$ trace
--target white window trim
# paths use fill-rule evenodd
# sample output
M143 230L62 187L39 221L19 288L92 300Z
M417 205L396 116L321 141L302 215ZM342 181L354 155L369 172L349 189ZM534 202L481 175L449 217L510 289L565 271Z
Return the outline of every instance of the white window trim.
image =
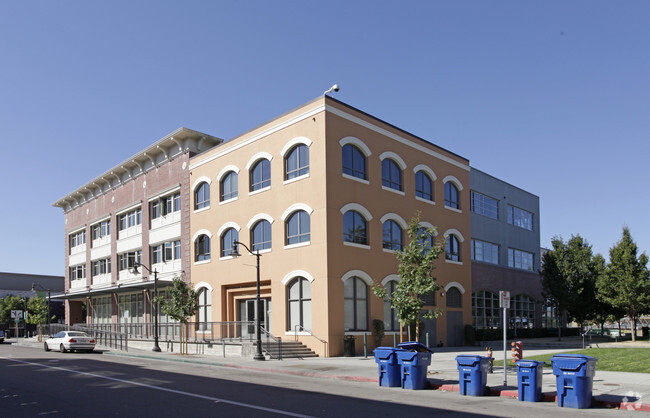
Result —
M437 228L432 224L426 221L421 221L419 224L420 227L423 227L429 229L433 229L434 231L434 236L438 236L439 233Z
M368 180L359 178L345 173L342 173L342 176L347 179L353 180L364 184L369 185L370 183Z
M372 154L369 147L361 140L358 138L350 136L349 136L342 138L339 142L340 146L343 147L348 144L351 144L356 146L363 152L366 157L367 158L371 156Z
M213 259L208 259L210 260L206 260L196 261L192 264L196 265L207 264L211 262L212 260Z
M251 191L247 194L250 196L251 196L267 191L271 189L271 186L269 186L253 191Z
M230 221L222 225L218 231L217 236L220 238L225 231L230 228L234 228L238 233L241 229L241 228L237 223Z
M194 286L194 290L198 292L200 289L205 288L211 292L213 291L213 286L206 282L199 282Z
M289 216L290 215L299 210L303 210L309 214L311 216L312 212L313 214L313 209L308 205L304 203L297 203L292 205L284 211L281 217L282 222L286 221Z
M310 283L314 283L314 278L311 274L306 271L302 270L294 270L289 273L285 275L281 282L286 287L292 279L296 278L297 277L303 277L309 281Z
M308 242L303 242L294 244L286 245L282 248L286 249L290 249L308 246L311 245L311 241L306 241Z
M391 151L386 151L379 155L379 158L382 163L384 159L390 159L396 162L402 171L406 169L408 167L407 166L403 159L397 154Z
M283 185L285 185L293 183L297 181L305 179L310 177L310 173L306 173L306 174L286 180L283 181Z
M381 285L385 287L390 281L400 282L402 280L401 279L398 274L389 274L391 275L387 275L381 282Z
M463 265L463 262L459 261L457 261L445 259L445 262L450 264L459 265Z
M254 215L248 222L246 226L250 230L257 222L261 220L265 220L272 224L274 223L274 220L272 216L266 213L261 213Z
M193 235L192 240L193 243L197 241L195 240L201 235L207 235L211 240L213 236L212 234L209 230L205 229L202 229L198 231Z
M352 247L370 250L371 248L371 246L367 244L362 244L345 241L343 241L343 245Z
M246 167L246 171L250 171L251 167L260 160L262 159L266 159L270 162L272 161L273 157L270 153L266 152L260 152L256 154L247 162Z
M436 205L436 202L433 200L425 199L418 196L417 196L414 198L418 201L419 201L432 205Z
M413 169L414 174L415 174L419 171L423 171L429 175L432 181L436 181L437 177L434 171L428 166L424 164L417 164Z
M238 195L237 197L234 197L227 200L221 201L218 204L219 206L234 202L235 201L239 200L239 199ZM197 212L196 210L195 213Z
M375 283L374 282L371 276L365 272L361 270L357 270L355 268L354 270L350 270L344 274L341 278L342 282L344 282L344 283L351 278L356 276L357 277L361 278L367 285L371 286Z
M451 182L457 187L459 191L462 191L463 189L462 183L454 176L453 176L449 175L451 176L446 176L443 180L443 184L446 184L447 182Z
M446 237L450 235L454 235L458 238L461 243L464 242L464 238L462 234L457 229L451 228L444 232L443 236Z
M220 184L224 176L231 171L237 173L235 174L239 174L240 170L237 166L233 165L228 165L222 169L217 176L217 180Z
M202 176L195 180L192 186L192 191L195 192L197 188L201 183L205 182L210 185L211 185L212 180L208 177L206 176Z
M352 202L354 203L349 203L341 207L340 211L343 215L349 211L352 210L358 212L363 215L366 221L370 222L373 218L369 210L368 210L363 206L360 204L356 203Z
M445 205L444 208L451 211L458 213L461 213L462 215L462 210Z
M466 290L465 289L459 282L453 281L451 282L449 282L444 288L445 292L446 292L453 287L456 287L462 293L460 294L465 294Z
M408 228L408 224L400 215L393 213L387 213L381 217L380 221L382 224L388 220L393 220L397 222L402 229L406 229Z
M290 150L295 146L299 144L303 144L307 146L308 147L310 147L313 142L313 141L306 137L302 136L294 138L286 143L282 149L281 152L282 157L284 158L289 150Z
M405 196L405 192L400 190L395 189L382 185L382 189L386 191L392 192L400 195Z
M210 205L204 207L203 208L197 209L194 210L193 213L196 214L210 209Z

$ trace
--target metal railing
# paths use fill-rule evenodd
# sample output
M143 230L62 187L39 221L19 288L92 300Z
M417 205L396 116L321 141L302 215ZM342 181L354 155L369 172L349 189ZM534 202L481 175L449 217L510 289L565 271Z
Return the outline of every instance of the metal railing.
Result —
M298 333L300 328L300 332L303 332L321 342L324 346L324 350L323 352L325 357L328 357L327 345L327 341L320 338L314 335L311 331L306 329L302 326L298 324L294 327L295 342L296 341L298 341Z
M281 337L276 337L262 327L261 328L261 335L263 340L263 350L272 358L282 360L282 341ZM273 351L272 347L277 344L277 350Z

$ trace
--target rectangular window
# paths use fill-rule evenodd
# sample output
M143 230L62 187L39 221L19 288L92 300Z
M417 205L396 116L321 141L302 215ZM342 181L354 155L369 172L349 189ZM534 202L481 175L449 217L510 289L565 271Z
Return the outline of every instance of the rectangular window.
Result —
M102 238L102 237L110 235L110 220L106 220L108 221L103 221L94 225L91 227L91 231L92 239L94 240Z
M529 230L533 231L533 214L525 210L512 206L508 205L508 218L507 222L515 226Z
M499 246L488 242L472 239L471 246L472 260L495 264L499 264Z
M82 265L74 266L75 267L70 267L70 280L75 280L84 279L86 276L86 266L87 265L83 264Z
M161 216L160 205L160 200L156 200L151 203L150 211L151 215L151 219L156 219L160 217Z
M78 232L70 235L70 248L74 248L75 247L86 243L86 234L85 230Z
M471 194L471 211L494 219L498 219L498 200L492 198L482 194L472 191Z
M141 224L141 208L139 208L128 212L124 214L119 215L118 220L118 227L120 231L129 228L136 226Z
M128 252L119 255L119 267L120 271L129 270L133 267L136 262L141 264L141 257L142 251L138 250L136 251Z
M180 193L177 193L173 195L173 211L175 212L180 211Z
M152 247L152 261L151 259L152 264L156 264L162 262L162 245L157 245L159 246Z
M516 249L508 248L508 266L511 267L524 270L533 271L534 266L533 265L534 254Z
M97 260L92 262L92 273L93 277L95 276L112 273L111 272L111 262L110 258L106 258L108 259Z
M174 241L174 259L179 260L181 257L181 251L180 240L176 240L178 241Z

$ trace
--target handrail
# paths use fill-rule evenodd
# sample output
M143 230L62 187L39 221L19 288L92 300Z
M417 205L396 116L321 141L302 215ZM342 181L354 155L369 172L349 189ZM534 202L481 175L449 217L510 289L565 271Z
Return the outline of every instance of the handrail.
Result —
M278 359L282 361L282 341L281 337L277 337L272 334L263 327L260 327L261 334L265 335L266 337L266 350L267 354L272 357L276 357L271 353L269 340L271 340L275 341L278 345Z
M321 339L312 333L311 330L307 330L302 326L298 324L296 324L294 328L294 333L295 341L298 341L298 329L299 327L302 331L315 338L319 341L324 344L324 353L325 357L328 357L327 342L326 340Z

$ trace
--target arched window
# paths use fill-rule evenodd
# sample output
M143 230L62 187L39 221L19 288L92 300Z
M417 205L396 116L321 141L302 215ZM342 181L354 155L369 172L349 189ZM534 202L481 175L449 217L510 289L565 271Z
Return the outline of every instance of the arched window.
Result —
M211 293L210 289L204 287L199 290L197 295L198 297L198 308L197 315L198 329L202 331L210 330L209 324L211 321L212 314L211 313Z
M458 308L462 307L462 295L459 289L455 287L450 287L446 293L446 307L453 307Z
M402 234L402 230L398 223L392 220L388 220L384 222L382 227L383 231L383 248L390 250L402 250L403 240Z
M479 291L472 294L472 314L474 327L478 329L490 329L499 328L501 325L500 317L499 300L498 295L488 291Z
M202 182L195 190L194 194L194 198L195 203L194 208L196 210L208 207L210 206L210 185L206 182Z
M195 242L195 261L203 261L210 260L210 237L206 235L200 235Z
M368 240L367 221L360 213L354 210L348 210L343 217L343 235L344 241L359 244L368 245Z
M384 318L384 327L386 331L399 331L399 323L397 315L397 310L391 307L390 297L396 289L397 283L395 280L391 280L386 283L385 287L387 292L383 302Z
M264 158L258 161L251 167L250 174L250 192L263 189L271 186L271 178L270 161Z
M271 249L272 243L272 235L271 224L266 220L260 220L252 227L251 231L251 235L252 251L260 251L268 249Z
M238 231L234 228L228 228L221 236L221 257L233 256L234 245L233 242L239 240Z
M456 209L460 209L459 200L459 194L458 189L456 185L449 181L445 183L445 206Z
M367 179L366 162L366 155L358 148L351 144L347 144L342 147L342 173L365 180Z
M415 176L415 189L416 197L426 200L433 201L433 183L431 179L428 174L423 171L418 171Z
M307 331L311 331L312 321L311 290L311 283L305 277L297 277L290 282L287 288L287 296L288 310L287 323L289 331L297 331L299 332L303 330Z
M461 261L460 254L460 247L458 238L454 235L450 234L447 238L445 249L445 256L447 260L456 261Z
M368 286L361 278L354 276L344 282L344 305L345 331L364 331L368 330L368 314L367 310L368 306Z
M288 180L305 175L309 173L309 147L304 144L299 144L292 149L287 155L285 159L285 180Z
M425 251L427 254L434 245L434 237L430 234L428 229L424 227L420 227L418 235L418 240L423 247L425 248Z
M395 161L390 158L384 158L382 161L382 186L384 186L396 190L402 191L402 172L399 166Z
M535 317L535 301L527 295L520 294L515 296L511 299L509 315L511 325L517 328L530 328L534 327Z
M224 177L220 184L220 201L225 201L236 198L238 195L238 174L234 171L229 171Z
M310 216L305 210L299 210L290 215L286 222L286 244L289 245L301 243L310 241Z

